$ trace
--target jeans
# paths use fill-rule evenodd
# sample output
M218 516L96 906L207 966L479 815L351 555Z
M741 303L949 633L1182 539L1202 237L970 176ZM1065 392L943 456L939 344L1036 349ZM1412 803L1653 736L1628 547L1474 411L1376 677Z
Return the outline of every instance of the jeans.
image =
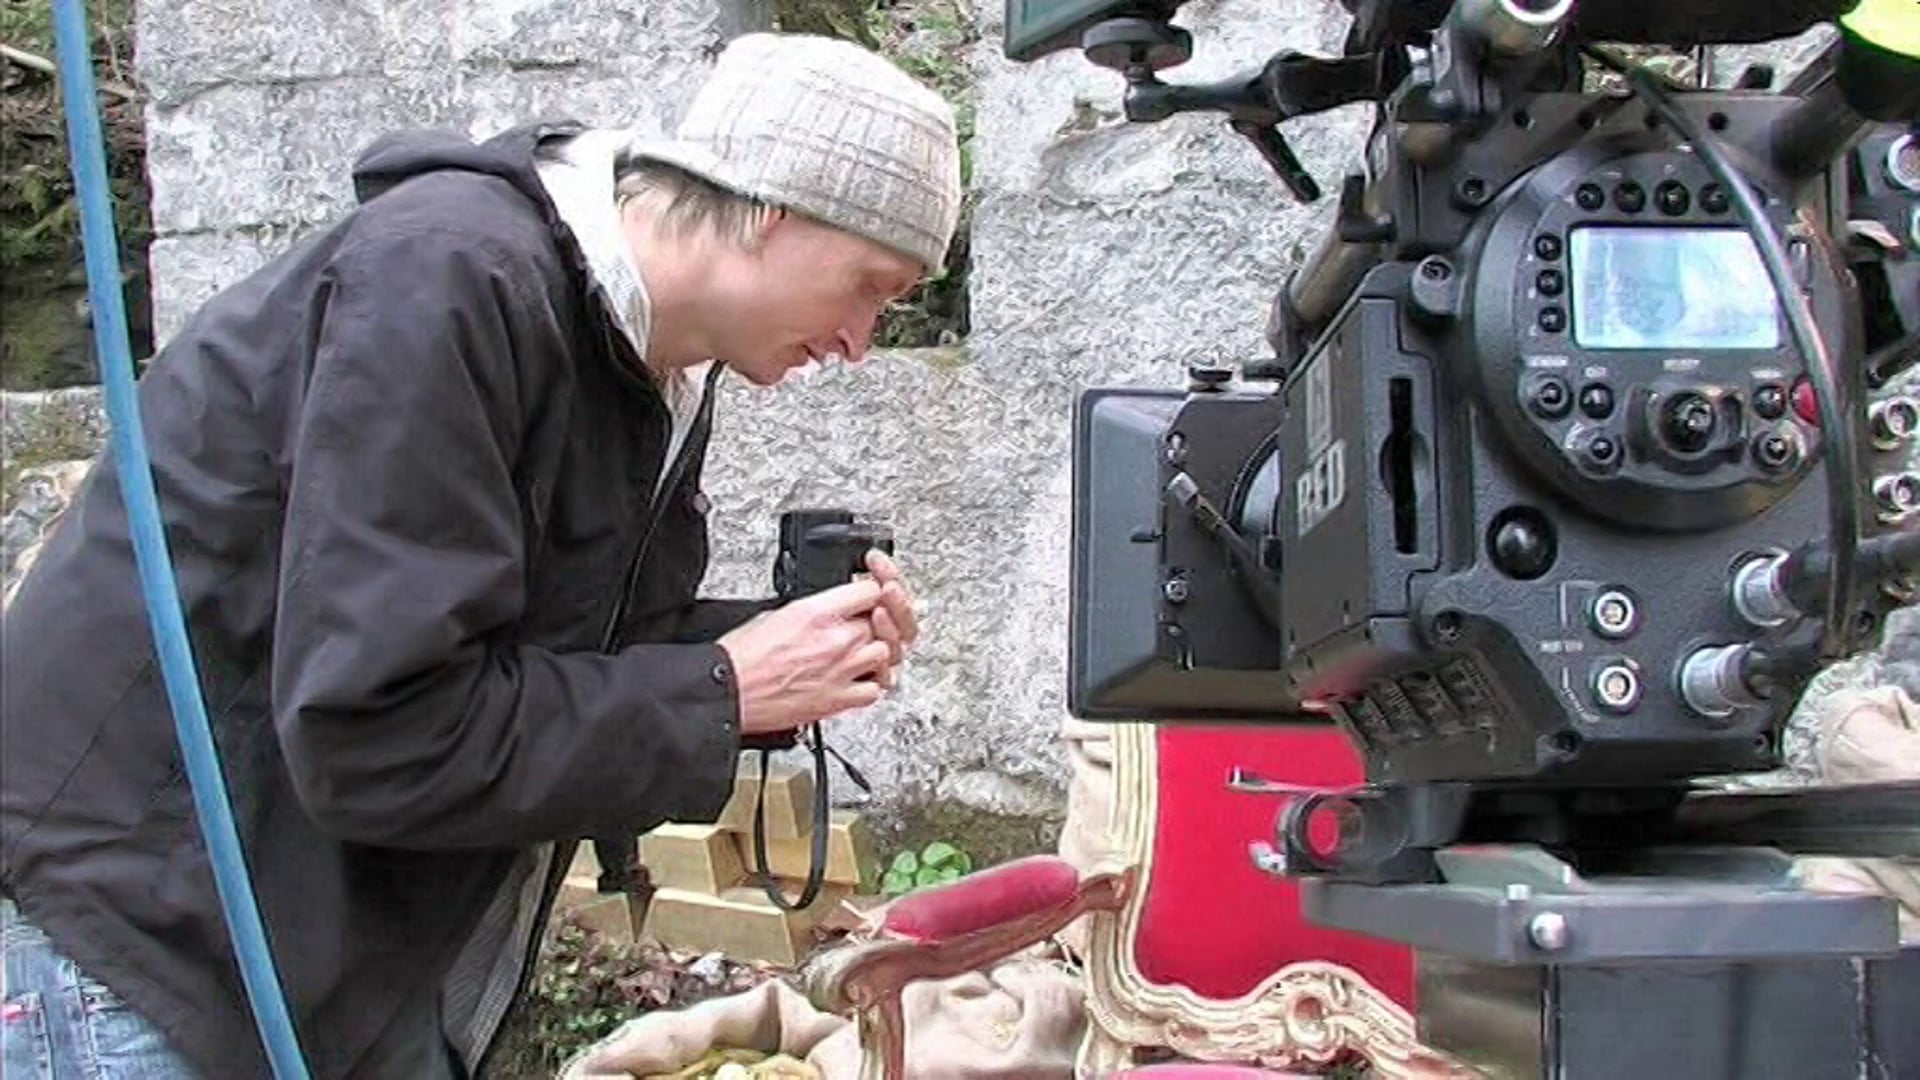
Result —
M93 1078L171 1080L195 1077L195 1072L175 1051L163 1034L54 948L46 935L24 918L11 900L0 899L0 954L4 959L4 1003L0 1005L0 1074L8 1080L89 1080Z

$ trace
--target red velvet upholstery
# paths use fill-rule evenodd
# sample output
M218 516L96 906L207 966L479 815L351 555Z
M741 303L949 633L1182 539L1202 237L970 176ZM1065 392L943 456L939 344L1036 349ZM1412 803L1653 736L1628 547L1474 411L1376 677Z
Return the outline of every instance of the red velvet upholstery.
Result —
M902 898L888 908L883 928L891 936L919 942L939 942L983 930L991 929L1069 903L1081 889L1078 871L1071 863L1054 856L1041 855L1010 861L929 890Z
M1157 810L1152 871L1135 946L1135 963L1142 975L1157 983L1183 985L1208 998L1229 999L1245 994L1288 963L1301 960L1330 961L1346 965L1410 1011L1413 1007L1414 959L1409 947L1307 924L1300 915L1297 884L1254 868L1249 857L1249 843L1273 840L1274 826L1287 796L1233 792L1226 784L1236 766L1275 781L1314 787L1348 786L1364 780L1363 763L1336 727L1198 726L1167 724L1157 734Z

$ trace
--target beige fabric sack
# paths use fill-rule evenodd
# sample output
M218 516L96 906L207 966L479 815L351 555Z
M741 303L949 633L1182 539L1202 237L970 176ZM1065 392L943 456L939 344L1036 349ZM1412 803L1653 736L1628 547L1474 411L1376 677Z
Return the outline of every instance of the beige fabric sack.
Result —
M1887 685L1863 690L1835 693L1810 720L1817 783L1826 787L1920 779L1920 708L1901 686ZM1901 905L1900 934L1903 945L1920 944L1920 860L1855 859L1819 857L1796 860L1806 887L1819 893L1889 895Z
M1058 963L1033 954L1024 954L983 973L913 984L903 994L909 1076L936 1080L1069 1080L1086 1021L1079 980ZM820 1011L786 982L775 980L744 993L707 1001L682 1010L651 1013L629 1022L567 1064L561 1080L623 1080L697 1074L680 1072L704 1061L712 1062L728 1050L750 1050L770 1057L735 1074L759 1080L859 1080L862 1062L855 1021Z

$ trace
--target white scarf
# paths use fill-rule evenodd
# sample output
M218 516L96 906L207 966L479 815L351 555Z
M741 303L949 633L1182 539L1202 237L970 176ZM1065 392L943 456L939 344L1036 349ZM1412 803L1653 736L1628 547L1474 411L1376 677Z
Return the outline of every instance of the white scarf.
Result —
M623 130L588 130L569 141L558 158L540 163L538 171L544 187L581 246L593 276L619 325L645 364L651 323L651 303L641 274L631 255L615 202L614 157L631 140L631 133ZM704 393L704 376L711 360L691 368L664 373L657 378L673 420L666 462L670 466L689 432Z

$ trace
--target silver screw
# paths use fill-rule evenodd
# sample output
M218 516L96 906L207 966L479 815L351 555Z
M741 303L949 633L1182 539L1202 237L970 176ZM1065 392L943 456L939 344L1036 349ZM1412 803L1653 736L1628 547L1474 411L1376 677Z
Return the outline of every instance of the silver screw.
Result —
M1168 464L1177 466L1183 463L1187 457L1187 451L1186 440L1183 434L1176 432L1167 436L1164 457Z
M1174 604L1184 603L1188 598L1189 593L1186 580L1181 578L1175 578L1167 581L1163 588L1163 594L1168 602Z
M1591 605L1592 619L1597 631L1606 637L1617 638L1624 637L1631 633L1637 625L1639 615L1637 607L1631 596L1621 590L1607 590L1597 596Z
M1528 936L1533 944L1544 951L1555 952L1563 950L1568 945L1569 933L1569 926L1565 917L1557 912L1548 911L1537 914L1528 922Z
M1250 845L1250 853L1253 864L1257 869L1270 874L1283 875L1287 872L1287 861L1285 855L1264 842L1256 842Z
M1594 694L1600 704L1611 710L1624 712L1633 708L1638 702L1641 692L1641 684L1637 672L1630 666L1622 662L1615 662L1601 669L1594 678Z

